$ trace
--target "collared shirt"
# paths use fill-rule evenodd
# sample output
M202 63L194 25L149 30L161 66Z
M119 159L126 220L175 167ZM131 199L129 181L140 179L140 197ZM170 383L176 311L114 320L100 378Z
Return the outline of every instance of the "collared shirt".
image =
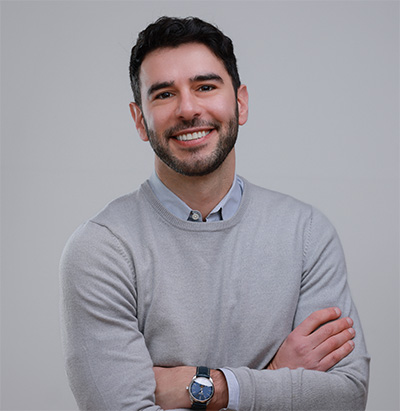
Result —
M183 201L165 186L154 171L149 180L152 190L161 203L170 213L183 220L198 222L202 222L203 218L201 214L198 210L193 210ZM238 209L242 198L243 190L243 181L235 174L232 186L227 194L214 208L205 219L205 222L227 220L234 216ZM233 372L227 369L223 368L219 370L224 373L227 382L229 394L229 401L227 409L235 411L239 408L239 384Z
M155 195L162 204L170 213L183 220L198 222L202 222L203 218L201 214L198 210L193 210L183 201L163 184L155 172L154 171L149 180L150 185ZM239 207L243 192L243 182L236 174L233 183L229 191L226 195L214 208L204 220L208 222L213 221L228 220L235 214Z

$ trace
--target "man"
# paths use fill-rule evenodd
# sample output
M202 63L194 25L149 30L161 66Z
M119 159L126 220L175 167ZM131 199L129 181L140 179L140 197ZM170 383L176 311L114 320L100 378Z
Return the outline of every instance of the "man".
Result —
M246 87L240 83L231 41L213 26L196 18L178 19L165 17L143 30L132 50L130 72L135 101L129 106L140 137L150 143L155 153L155 173L137 191L114 201L74 233L66 247L61 263L63 332L67 369L72 389L81 409L102 410L218 409L249 410L353 410L366 408L369 358L365 348L360 322L349 292L342 249L334 229L323 215L312 207L287 196L257 187L235 174L235 144L239 126L247 123L248 95Z

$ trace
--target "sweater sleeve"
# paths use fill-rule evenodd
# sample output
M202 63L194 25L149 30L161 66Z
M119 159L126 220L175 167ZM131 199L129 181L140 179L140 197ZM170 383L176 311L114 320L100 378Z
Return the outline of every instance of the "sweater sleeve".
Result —
M369 372L369 360L358 314L352 300L347 281L346 267L342 248L335 230L325 217L313 208L304 233L304 252L303 269L300 294L297 308L293 323L293 329L314 311L331 306L338 306L342 311L343 317L350 316L354 322L353 328L356 330L355 347L353 351L336 365L326 372L313 371L300 368L293 370L286 368L275 370L253 370L246 367L231 369L237 378L240 386L240 403L239 410L319 410L363 410L366 406Z
M154 403L155 380L152 368L152 362L142 334L139 330L137 316L137 298L133 263L124 245L108 228L89 221L77 230L66 245L60 264L61 290L62 341L65 354L67 375L74 395L81 410L161 410Z

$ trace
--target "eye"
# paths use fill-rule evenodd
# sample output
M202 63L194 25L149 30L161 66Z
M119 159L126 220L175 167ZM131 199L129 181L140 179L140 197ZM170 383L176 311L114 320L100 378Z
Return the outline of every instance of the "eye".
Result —
M161 93L156 95L155 98L156 99L161 99L161 100L170 98L172 95L173 94L167 91Z
M199 91L203 91L207 92L215 89L216 87L212 85L203 85L199 87Z

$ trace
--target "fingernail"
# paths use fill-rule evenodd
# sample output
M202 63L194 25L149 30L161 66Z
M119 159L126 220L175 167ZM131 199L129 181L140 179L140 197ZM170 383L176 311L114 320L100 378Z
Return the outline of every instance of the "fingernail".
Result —
M351 335L355 335L355 330L353 328L349 328L348 330Z
M352 326L353 324L353 322L351 318L347 317L346 319L349 325Z
M336 307L334 308L337 315L340 315L341 314L341 310L340 312L339 308Z
M353 349L355 345L353 341L351 340L348 341L348 342Z

